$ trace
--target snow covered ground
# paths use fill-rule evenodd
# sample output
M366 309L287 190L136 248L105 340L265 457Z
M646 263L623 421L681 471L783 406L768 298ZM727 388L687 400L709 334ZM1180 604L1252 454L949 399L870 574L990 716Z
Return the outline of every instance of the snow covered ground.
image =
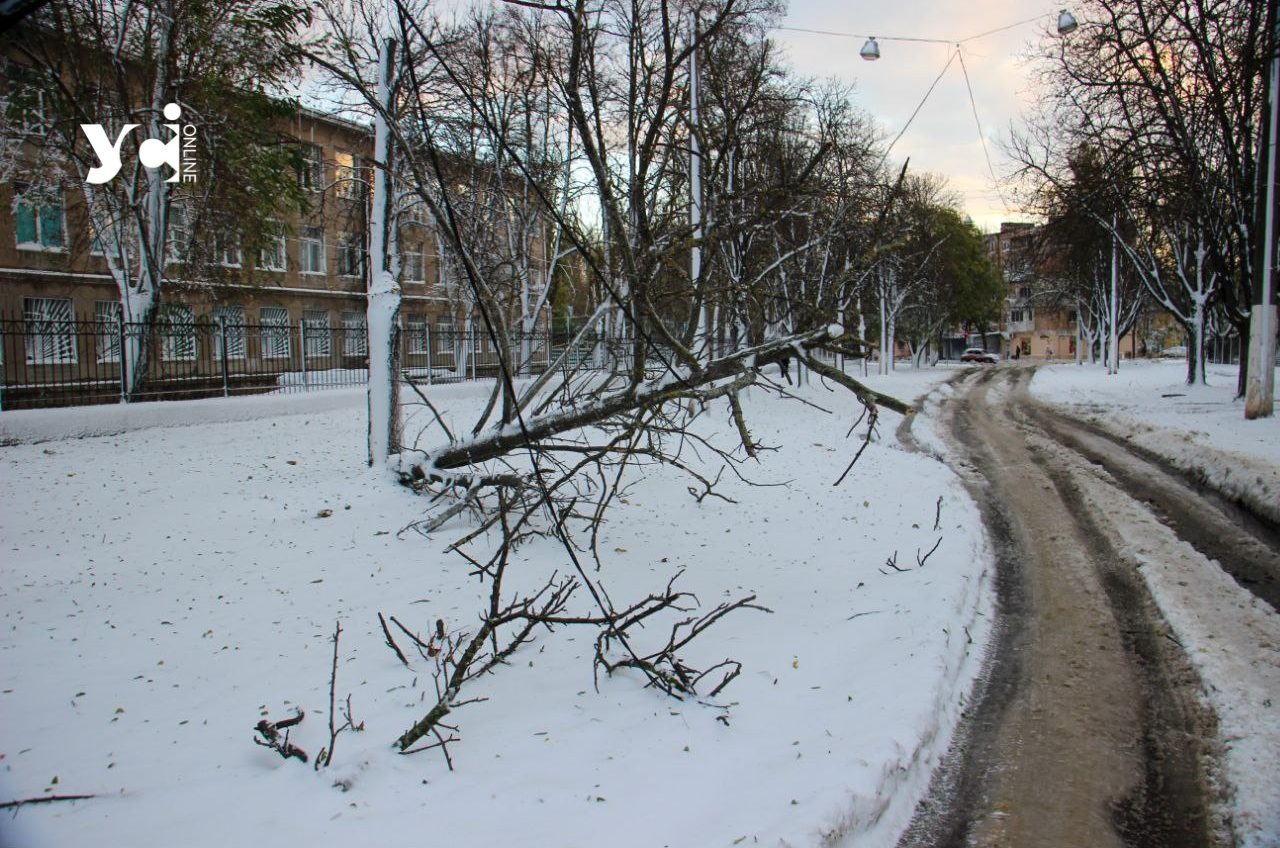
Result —
M698 593L704 608L751 591L774 613L737 612L694 643L689 659L697 666L734 656L745 671L718 699L729 711L660 696L626 673L592 685L591 634L566 630L540 636L470 692L489 700L459 709L454 773L435 751L399 757L390 743L425 711L428 669L405 670L383 643L376 615L381 610L424 632L440 617L455 631L472 627L488 589L468 577L468 564L443 549L467 528L457 520L430 539L396 532L423 514L424 502L365 465L363 394L350 392L206 402L221 423L194 424L178 402L155 411L103 408L0 416L0 434L25 442L0 449L0 800L91 793L94 800L30 806L0 818L0 845L283 846L406 844L573 846L892 845L909 817L949 739L988 635L990 557L976 508L948 469L895 443L896 414L883 413L880 437L840 489L831 486L857 445L846 437L854 404L817 384L797 391L834 415L753 391L746 409L756 439L780 447L747 473L779 487L720 486L740 504L689 498L686 480L666 469L637 479L605 528L601 580L617 604L655 590L684 568L678 587ZM339 737L333 767L324 773L251 744L253 725L265 714L280 720L297 705L308 713L290 739L313 755L326 743L331 634L336 619L343 625L337 688L366 730ZM907 398L923 394L953 372L905 370L870 382ZM565 565L554 542L522 547L520 567L540 574ZM462 385L429 390L447 413L476 408L481 387ZM730 433L721 409L699 426ZM922 569L914 561L941 536L942 544ZM895 550L904 573L882 567ZM937 497L943 498L940 531L933 533Z
M1042 400L1062 405L1077 415L1097 423L1145 449L1165 457L1176 466L1200 476L1225 493L1247 502L1256 510L1280 522L1280 417L1245 421L1242 401L1235 399L1236 366L1208 366L1208 386L1185 385L1186 364L1180 360L1123 361L1118 375L1107 376L1102 365L1059 364L1039 367L1031 386L1032 394Z

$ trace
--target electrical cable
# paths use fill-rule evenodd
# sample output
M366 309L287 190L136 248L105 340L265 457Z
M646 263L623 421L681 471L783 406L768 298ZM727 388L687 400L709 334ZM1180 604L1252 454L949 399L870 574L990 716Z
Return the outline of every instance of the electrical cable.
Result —
M960 59L960 64L963 74L979 138L993 184L1003 206L1008 211L1009 205L1000 187L1000 182L995 173L985 136L979 116L973 91L961 47L957 43L956 54Z

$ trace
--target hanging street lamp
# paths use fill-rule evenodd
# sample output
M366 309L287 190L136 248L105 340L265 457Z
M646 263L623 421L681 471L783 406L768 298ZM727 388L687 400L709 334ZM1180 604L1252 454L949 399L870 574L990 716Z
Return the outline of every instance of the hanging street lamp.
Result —
M863 59L867 61L874 61L879 59L881 55L879 47L875 37L873 36L868 39L860 50L860 54Z
M1060 11L1057 23L1057 31L1060 36L1065 36L1078 29L1078 22L1072 13L1065 9Z

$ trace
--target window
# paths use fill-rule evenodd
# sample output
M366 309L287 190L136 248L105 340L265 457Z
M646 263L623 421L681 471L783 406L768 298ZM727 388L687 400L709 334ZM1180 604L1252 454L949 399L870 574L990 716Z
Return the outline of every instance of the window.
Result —
M342 316L343 326L344 354L348 356L368 356L366 316L363 312L347 311Z
M327 270L325 266L324 232L322 227L304 227L299 241L300 247L300 269L303 274L325 274Z
M44 133L48 122L48 105L41 73L37 69L15 63L9 63L4 69L9 79L8 106L6 116L13 127L20 128L23 133Z
M331 334L330 317L327 310L304 310L302 316L302 323L305 333L305 353L307 357L327 357L331 355Z
M299 172L299 183L303 188L315 191L322 191L324 187L324 161L322 148L316 145L304 144L301 150L302 160Z
M291 354L289 313L287 309L280 307L261 307L260 312L262 355L263 359L288 359Z
M1021 286L1019 289L1019 297L1026 299L1031 297L1031 286Z
M36 197L27 198L22 196L19 189L19 197L15 205L16 241L17 247L24 250L61 251L65 250L65 223L63 201L60 195L56 198Z
M339 151L335 155L336 168L335 181L335 190L338 195L345 198L362 198L364 194L364 184L361 172L361 163L360 158L349 152Z
M72 310L72 301L68 298L24 298L25 340L26 360L28 364L71 364L77 362L77 355Z
M1009 319L1010 323L1018 323L1023 321L1023 310L1011 310Z
M428 333L426 319L422 316L409 316L406 322L407 354L424 354L428 352Z
M173 203L170 208L168 236L168 261L180 263L187 261L189 256L191 239L191 229L186 207L180 203Z
M196 359L196 334L193 310L189 306L178 304L162 304L158 312L157 324L161 337L161 357L163 361L192 361Z
M436 339L436 352L440 354L453 354L454 330L452 324L442 323L436 325L435 331Z
M98 363L120 362L120 326L121 304L117 301L96 301L95 306L95 346Z
M365 253L362 240L358 236L348 235L343 238L338 247L337 257L338 273L345 277L362 277L364 272L364 259Z
M258 267L263 270L274 271L286 271L287 265L286 240L279 222L272 222L269 226L270 232L263 235L263 243L259 250L259 256Z
M425 224L427 217L427 207L425 203L419 199L415 199L410 201L403 211L403 220L412 223Z
M223 355L222 346L224 336L226 341L226 354L228 359L242 359L246 357L245 332L245 313L243 308L238 306L216 306L213 312L214 323L220 326L214 331L215 345L215 357L220 361Z
M219 263L225 267L239 268L242 264L242 253L237 236L218 233L215 237L215 254Z
M403 277L405 281L421 283L425 281L425 272L424 259L421 245L417 245L417 250L405 250L402 255L402 265Z

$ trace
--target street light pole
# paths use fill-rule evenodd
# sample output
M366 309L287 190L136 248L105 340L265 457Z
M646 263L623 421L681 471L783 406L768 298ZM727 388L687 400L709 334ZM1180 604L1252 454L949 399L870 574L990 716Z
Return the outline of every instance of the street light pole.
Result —
M1280 0L1270 0L1268 7L1268 44L1269 70L1267 78L1263 125L1259 148L1258 201L1255 223L1262 221L1260 261L1256 262L1254 270L1254 295L1251 313L1245 401L1245 417L1249 420L1272 416L1274 411L1274 386L1277 313L1275 299L1277 141L1280 136L1280 108L1276 108L1280 86Z

